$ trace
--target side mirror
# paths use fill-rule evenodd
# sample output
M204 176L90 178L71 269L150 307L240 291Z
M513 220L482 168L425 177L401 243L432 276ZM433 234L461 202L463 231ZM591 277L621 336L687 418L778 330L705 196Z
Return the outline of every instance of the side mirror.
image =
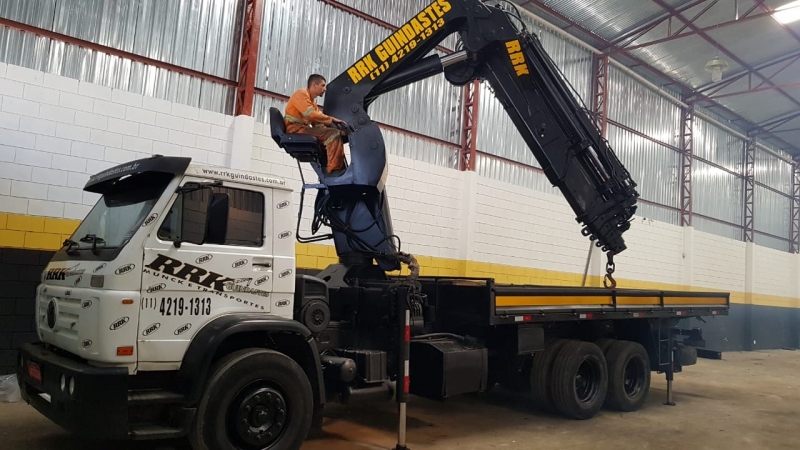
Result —
M229 207L229 198L228 194L222 193L212 193L207 207L205 233L205 242L216 244L224 244L227 236L227 230Z
M193 243L201 246L205 241L206 227L208 215L208 204L213 193L211 187L197 187L180 192L181 210L180 231L178 240L175 247L179 247L181 242Z
M229 210L229 195L225 193L215 193L211 186L192 184L180 189L178 200L169 215L179 215L177 230L170 232L170 237L177 248L184 242L200 245L207 243L216 244L224 244L227 236L227 230Z

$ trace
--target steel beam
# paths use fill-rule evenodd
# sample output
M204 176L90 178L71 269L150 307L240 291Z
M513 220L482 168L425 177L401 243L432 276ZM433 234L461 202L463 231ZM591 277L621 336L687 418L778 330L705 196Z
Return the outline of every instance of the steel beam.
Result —
M751 138L745 141L745 174L744 183L745 187L744 192L744 232L745 242L754 242L754 192L755 182L754 178L755 172L755 155L756 145L755 140Z
M768 81L770 81L776 76L792 65L799 60L800 60L800 56L795 56L789 60L789 62L784 65L767 78L767 80L762 82L755 86L756 89L759 88L764 85Z
M793 178L792 179L791 219L790 234L791 244L791 252L796 253L800 253L800 163L796 163L792 165Z
M799 43L800 43L800 35L791 28L785 24L778 22L781 27ZM758 0L754 6L755 7L760 7L762 10L771 14L771 13L776 12L763 4L765 0ZM791 8L787 8L781 11L787 10L800 7L800 6L795 6Z
M687 108L682 108L681 139L681 200L680 204L681 208L681 226L692 226L693 209L692 200L692 182L693 156L693 136L694 114L694 103L689 103Z
M461 142L461 147L459 161L459 169L463 171L474 171L476 166L476 149L478 126L478 116L480 92L480 85L478 79L464 85L463 98L462 129Z
M720 1L718 0L714 0L704 7L700 12L690 19L690 22L693 23L698 19L710 9ZM673 34L678 35L689 26L685 24ZM667 33L670 34L672 33Z
M245 0L245 13L240 58L235 110L234 116L244 115L251 116L253 112L253 104L255 92L256 76L258 61L258 54L263 8L263 0Z
M648 47L654 45L672 41L686 37L704 33L708 31L711 31L771 16L771 13L762 13L737 20L733 20L701 28L696 28L692 22L700 16L696 16L691 19L687 19L682 28L668 36L644 43L619 49L609 53L615 53L623 50L630 51ZM690 31L680 34L684 29L692 26L692 31ZM674 16L680 19L679 12Z
M90 50L108 54L147 65L197 78L208 81L228 86L236 86L236 81L231 80L202 72L168 63L125 51L59 33L3 18L0 18L0 25L45 37L50 39Z
M673 151L680 152L682 151L680 147L676 147L670 144L663 142L648 135L640 131L636 130L621 123L611 119L607 119L607 123L621 129L647 141L651 142L669 149Z
M607 112L608 90L608 79L609 59L608 55L596 55L594 59L593 94L593 115L597 129L599 130L603 138L607 138L607 129L608 121Z
M675 17L688 25L690 29L698 33L706 41L735 62L763 80L766 80L769 84L775 86L772 82L767 80L759 71L755 70L724 46L720 44L708 35L705 31L698 28L680 13L676 13ZM784 92L780 89L777 89L780 93L798 107L800 107L800 101ZM656 4L669 11L674 11L674 8L669 5L663 0L653 0Z
M616 46L625 41L628 41L628 44L640 38L645 34L664 22L670 19L674 15L671 13L667 13L654 19L625 33L611 42L611 45ZM709 1L710 0L698 0L676 8L676 11L682 12Z
M800 81L793 82L777 85L766 86L754 88L746 90L716 95L710 96L706 98L714 100L724 98L748 94L771 90L782 89L784 88L800 86ZM769 78L763 84L769 81Z
M370 22L391 30L392 31L396 31L398 27L375 17L364 12L335 0L317 0L343 11ZM447 54L453 53L453 50L444 47L440 45L435 48Z
M613 45L603 38L593 33L575 22L541 0L528 0L520 5L530 4L563 22L568 23L585 35L590 36L599 41L608 49L615 49L619 47ZM680 81L673 78L638 57L627 52L623 52L625 57L633 61L635 65L648 71L660 79L664 80L670 84L674 84L680 87L686 92L694 93L692 100L694 101L707 99L703 93L697 93L696 90ZM712 100L709 99L710 107L717 107L725 110L726 114L734 117L734 121L743 122L751 126L755 124L750 120L746 119L741 115ZM573 35L564 33L570 37L595 53L603 53L592 47ZM779 140L788 147L792 148L796 151L800 152L800 148L796 144L792 144L782 139L777 136L773 135L774 139ZM654 84L653 89L658 89ZM562 30L556 27L556 30ZM533 11L529 13L533 15Z
M782 116L776 117L767 121L757 124L758 128L771 133L777 128L784 125L789 122L799 117L800 117L800 111L794 111L790 113Z
M696 91L708 95L712 95L751 73L746 70L746 69L741 71L728 75L724 81L714 82L698 87ZM800 57L800 50L796 50L785 55L754 65L753 69L758 70L762 70L785 61Z

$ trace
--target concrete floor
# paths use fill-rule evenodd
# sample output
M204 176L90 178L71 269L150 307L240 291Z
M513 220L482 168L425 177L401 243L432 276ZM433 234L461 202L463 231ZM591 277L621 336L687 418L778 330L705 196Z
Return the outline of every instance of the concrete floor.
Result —
M604 411L589 421L573 421L543 414L526 406L526 398L500 389L482 399L474 396L463 397L441 404L413 397L410 405L409 424L409 447L413 450L434 449L449 450L538 448L543 449L661 449L690 448L698 450L711 449L798 449L800 441L800 352L781 350L744 353L726 353L721 361L699 359L697 365L676 376L675 391L676 406L663 406L666 384L662 375L655 374L647 407L635 413L625 414ZM75 450L125 449L134 450L168 450L189 448L181 443L130 443L124 444L76 440L23 403L0 404L0 449ZM326 415L325 436L309 440L302 450L330 450L395 449L395 404L380 404L377 409L331 407Z

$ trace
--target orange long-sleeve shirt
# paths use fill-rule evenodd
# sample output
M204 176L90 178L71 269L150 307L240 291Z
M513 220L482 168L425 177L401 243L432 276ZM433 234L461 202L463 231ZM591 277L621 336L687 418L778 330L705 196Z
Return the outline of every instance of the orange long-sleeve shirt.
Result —
M312 100L307 89L299 89L292 94L285 110L284 120L288 133L296 133L300 130L316 124L326 124L330 121L330 117L322 113L315 101Z

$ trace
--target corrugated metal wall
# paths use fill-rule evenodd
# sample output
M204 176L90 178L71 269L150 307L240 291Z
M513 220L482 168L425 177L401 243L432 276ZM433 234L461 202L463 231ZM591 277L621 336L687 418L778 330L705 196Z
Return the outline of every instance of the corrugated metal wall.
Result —
M634 181L638 184L637 188L642 198L667 207L678 208L680 197L679 183L681 162L679 153L669 148L646 139L633 133L609 124L607 130L607 140L622 162L631 174ZM642 215L645 211L640 209L637 215ZM678 223L676 218L669 223Z
M695 157L692 174L693 211L696 215L693 220L693 224L698 230L731 238L742 239L744 188L743 168L744 156L744 141L724 130L699 117L695 117L693 135L693 150ZM699 215L705 216L709 219L696 216Z
M754 227L756 231L754 240L758 244L785 251L790 249L790 227L792 180L792 168L790 164L758 148L755 154L755 178L756 184L754 194Z
M241 2L232 0L4 0L0 2L0 17L16 21L84 40L228 79L236 79L239 42L238 25L241 21ZM0 61L94 83L228 114L232 114L235 89L168 71L151 67L145 68L143 64L12 29L0 26Z
M611 65L608 76L608 115L609 119L640 132L658 141L675 147L679 146L680 123L681 117L680 108L673 102L660 95L615 67Z
M551 184L543 172L508 161L502 160L486 155L478 153L476 160L476 172L480 175L485 177L507 182L515 185L555 195L562 196L561 192Z
M434 165L457 169L458 165L457 152L451 147L412 136L384 129L382 133L385 145L388 152L399 156L429 163ZM254 102L254 117L256 121L267 124L270 122L268 112L270 107L275 107L282 111L285 107L286 102L272 97L257 95Z
M312 73L319 73L331 80L345 71L353 63L390 35L391 30L359 18L317 0L270 0L265 2L257 79L257 87L289 96L297 89L306 87L306 78ZM371 119L446 141L459 143L460 131L462 89L451 85L441 76L435 76L385 95L372 104L369 111ZM391 21L404 21L396 11L390 15ZM317 102L324 105L324 97ZM410 17L410 11L401 17Z
M347 5L392 25L397 26L405 23L412 17L432 3L432 0L404 0L388 8L386 1L364 0L337 0L342 4ZM453 35L445 39L441 45L450 50L456 49L457 36Z
M501 104L493 94L488 83L482 83L479 95L477 146L478 150L491 155L499 156L508 160L539 168L541 167L522 138ZM591 95L592 57L591 53L565 40L546 28L543 24L523 16L526 27L539 36L543 46L578 95L579 100L585 102L589 100ZM537 186L548 192L556 192L541 173L516 166L510 162L484 156L478 160L479 172L485 176L525 186Z
M681 112L678 106L614 67L610 67L608 75L608 117L611 122L607 128L607 138L610 144L637 183L642 198L660 205L648 205L639 208L637 215L677 224L679 215L672 208L679 209L680 195L680 154L672 148L680 146L680 130ZM652 139L647 139L623 127L631 129L647 136ZM619 123L622 127L618 127L613 123Z
M237 79L242 11L241 0L1 0L0 16L27 24L228 79ZM287 95L303 85L308 74L318 71L332 79L390 33L388 29L351 15L318 0L265 0L256 86ZM678 224L680 156L672 147L680 146L680 110L677 105L612 66L609 71L608 119L625 127L609 124L607 138L640 187L639 216ZM233 110L235 88L215 84L0 26L0 61L230 114ZM695 121L693 187L694 226L702 231L742 240L743 204L743 140L697 117ZM451 86L440 75L384 96L371 107L373 119L452 143L460 143L462 89ZM482 175L560 196L541 173L521 165L539 166L487 85L480 91L478 150L504 159L479 154L475 169ZM758 150L756 164L755 220L757 244L788 250L791 165ZM549 31L545 25L523 16L528 28L538 33L544 46L584 103L591 105L592 54ZM446 167L457 168L457 151L452 147L389 132L385 134L389 152ZM338 0L395 26L401 24L428 4L430 0L408 0L393 9L373 0ZM255 119L264 123L269 105L281 106L282 102L257 95L255 102ZM457 44L454 36L442 43L451 50ZM628 127L659 142L646 139L624 128Z

